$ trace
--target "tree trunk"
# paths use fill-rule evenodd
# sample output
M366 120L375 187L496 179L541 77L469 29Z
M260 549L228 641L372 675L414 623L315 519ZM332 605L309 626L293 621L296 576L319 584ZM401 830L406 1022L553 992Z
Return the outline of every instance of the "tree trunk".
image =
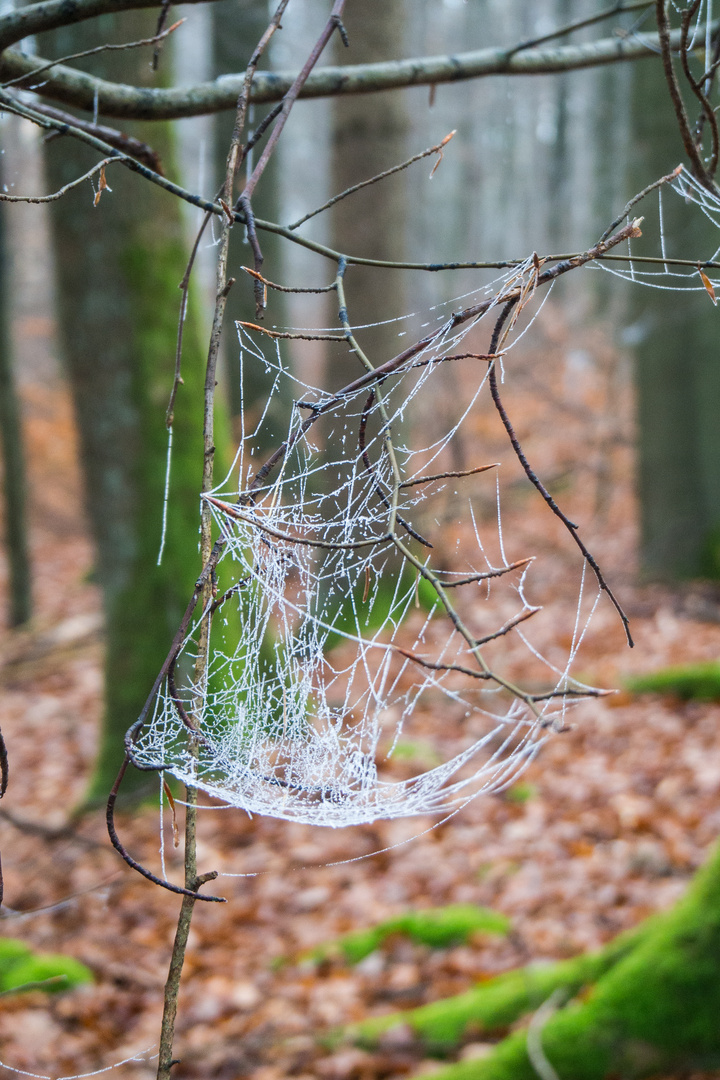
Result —
M260 418L273 384L273 375L253 357L247 357L241 371L239 341L235 324L237 320L257 322L252 279L242 271L242 265L253 267L253 256L244 229L237 227L231 235L229 262L230 273L238 280L228 297L222 346L228 403L234 432L239 438L241 412L245 412L245 430L251 430ZM248 0L240 6L233 0L221 0L211 6L213 77L244 72L254 49L268 25L269 9L266 0ZM265 172L253 199L253 211L257 218L278 221L277 166L274 157ZM224 179L228 149L235 117L231 111L215 117L215 183L218 188ZM259 237L264 257L263 273L275 282L283 277L278 264L279 241L272 233L261 233ZM275 437L271 438L267 427L257 449L265 449L281 440L286 422L287 403L271 402L269 418L277 417L278 425ZM284 322L282 298L269 290L266 320L270 324ZM251 106L248 117L250 134L269 111L270 106ZM238 194L241 189L248 169L261 153L267 138L266 134L249 162L244 163L238 182ZM267 55L261 63L267 67Z
M170 644L200 566L197 551L198 497L202 467L202 388L204 380L204 356L192 303L185 324L183 365L173 427L173 453L163 564L157 565L161 537L168 437L163 421L173 379L180 282L188 258L178 201L118 166L106 176L112 191L104 191L96 207L88 183L53 204L58 267L61 332L79 427L87 509L97 548L97 575L103 591L107 623L106 704L96 768L88 794L89 803L105 798L122 758L124 731L135 720ZM155 17L137 13L119 22L110 16L56 34L53 48L62 55L107 40L129 40L152 34ZM80 144L64 138L50 145L48 169L53 189L85 171L97 157ZM159 151L166 173L173 174L172 134L168 123L133 129ZM116 63L134 63L144 79L149 73L148 50L103 57L97 73L117 77ZM144 787L151 783L144 774L129 775L129 786Z
M9 571L9 623L11 627L17 627L28 621L32 613L31 574L26 518L26 483L20 401L16 389L10 343L9 322L10 317L8 291L9 271L9 255L5 236L6 206L0 206L0 436L2 443L5 532L4 539Z
M363 95L336 100L333 104L331 187L334 195L403 161L407 156L406 147L409 122L406 93L390 92L367 98ZM401 173L343 199L332 209L332 246L343 252L385 260L402 260L405 247L405 174ZM405 0L363 0L362 4L348 5L345 18L349 47L344 49L337 38L335 62L358 64L404 55ZM401 273L354 265L348 269L346 291L349 317L352 325L372 324L405 314L404 290ZM397 327L371 326L358 332L358 340L374 366L388 359L397 349ZM345 374L337 376L345 382Z
M639 340L635 351L638 430L638 480L641 522L641 567L647 575L658 578L705 576L720 579L720 429L716 420L720 412L720 349L717 314L697 277L699 292L668 298L668 292L635 285L632 333ZM635 70L635 184L639 188L671 170L684 156L660 64L638 65ZM667 253L685 256L692 251L711 258L717 241L714 231L695 206L686 207L676 194L666 190L662 195ZM656 253L659 240L649 213L642 228Z

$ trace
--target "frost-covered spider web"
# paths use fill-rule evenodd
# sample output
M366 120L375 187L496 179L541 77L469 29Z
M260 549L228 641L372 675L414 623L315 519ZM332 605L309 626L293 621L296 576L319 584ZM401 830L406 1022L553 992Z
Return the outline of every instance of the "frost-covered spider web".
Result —
M284 360L284 340L241 328L244 365L260 364L273 375L273 400L292 402L282 444L264 457L255 452L272 421L267 410L253 431L244 433L233 472L238 483L225 483L207 499L225 546L218 568L207 672L198 677L195 666L199 628L211 609L202 612L157 698L154 714L131 748L138 765L163 769L226 804L293 821L337 827L396 817L453 811L480 792L503 788L527 766L551 727L561 725L570 700L589 691L571 679L570 667L597 599L581 594L565 666L547 665L527 638L528 658L544 669L543 685L520 689L504 674L499 644L536 610L524 595L530 560L506 558L499 515L484 537L475 512L474 493L494 493L497 471L481 461L461 474L448 467L452 442L469 422L488 383L489 359L467 342L489 337L477 321L453 330L448 308L438 308L424 347L381 378L353 357L358 377L335 395L301 382ZM434 401L449 363L463 364L473 377L473 389L445 419L441 433L428 442L413 417L422 395ZM441 763L410 777L398 751L420 717L441 717L451 751ZM435 518L435 507L450 484L464 503L475 552L459 554ZM529 261L486 289L496 299L487 316L494 319L507 292L520 284L531 300L538 262ZM501 365L521 331L519 322L502 343Z
M708 291L711 295L720 283L718 265L720 258L720 196L701 184L685 167L679 167L674 178L643 199L638 208L643 214L643 239L639 241L629 240L627 263L616 258L598 260L592 266L628 281L671 292ZM702 250L688 251L688 230L692 230L697 247L698 222L704 218L707 226L703 233ZM652 256L652 263L642 256Z

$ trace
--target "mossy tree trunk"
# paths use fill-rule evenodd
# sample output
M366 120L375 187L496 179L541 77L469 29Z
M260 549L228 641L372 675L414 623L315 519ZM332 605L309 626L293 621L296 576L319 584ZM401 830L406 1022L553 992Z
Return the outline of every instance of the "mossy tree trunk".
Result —
M89 183L53 204L57 256L60 329L79 429L87 511L97 550L97 578L102 588L107 622L105 712L96 767L88 794L89 804L105 798L122 758L124 731L135 720L170 644L198 572L198 498L202 469L202 390L204 379L204 353L191 304L185 326L182 380L176 404L166 540L162 564L158 567L168 439L164 419L173 377L181 281L187 258L179 204L170 196L118 166L106 175L112 191L105 191L95 208ZM60 55L109 40L133 40L153 33L155 14L135 13L121 21L109 16L56 34L53 47ZM86 170L97 158L82 145L65 139L52 143L47 154L50 183L55 189ZM170 124L135 126L132 132L152 144L161 156L166 173L173 174L173 148ZM96 73L118 77L114 64L135 65L135 76L149 77L149 52L119 53L95 64ZM144 774L130 774L127 786L143 787L153 782Z
M716 850L693 882L685 897L665 916L658 918L627 955L622 958L580 999L554 1013L543 1026L536 1029L529 1055L527 1033L521 1030L502 1042L489 1057L445 1068L434 1075L435 1080L536 1080L539 1051L561 1080L621 1080L715 1068L720 1064L720 849Z

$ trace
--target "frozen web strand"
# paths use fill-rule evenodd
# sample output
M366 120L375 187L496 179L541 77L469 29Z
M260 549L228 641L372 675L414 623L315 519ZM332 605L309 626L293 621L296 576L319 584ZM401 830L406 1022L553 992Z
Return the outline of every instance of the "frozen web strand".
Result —
M443 493L451 439L471 422L467 402L457 401L457 414L448 416L445 434L420 446L407 409L417 396L437 393L447 357L459 351L472 325L447 332L446 317L431 344L403 372L393 372L379 388L364 387L335 397L297 382L282 358L279 342L260 339L245 344L273 375L280 400L295 399L285 437L285 451L259 486L247 488L268 412L239 448L241 490L217 490L208 501L226 545L218 569L218 596L228 597L212 619L209 672L199 685L193 675L199 619L156 700L153 717L133 744L133 759L143 767L160 768L224 804L285 820L337 828L398 817L452 814L482 792L504 789L529 764L551 728L565 713L564 689L548 666L548 693L535 699L488 669L477 643L500 638L533 613L505 552L499 508L494 540L501 553L498 569L490 567L476 522L477 552L458 568L437 570L437 551L423 535L433 504ZM443 717L443 728L456 734L446 761L409 779L395 754L401 739L424 717ZM492 321L505 294L520 284L532 296L537 267L531 260L503 276L498 300L487 315ZM469 399L474 402L486 386L487 362L477 358L466 362ZM483 604L481 624L497 626L485 639L470 638L462 619L475 618L477 604ZM191 750L188 744L188 717L200 731ZM508 621L505 612L511 599L517 614ZM402 433L402 446L393 444L394 432Z
M36 1074L25 1070L19 1069L0 1061L0 1066L16 1075L33 1078L33 1080L86 1080L90 1077L101 1075L131 1063L140 1063L152 1060L158 1055L154 1054L149 1058L145 1057L154 1047L150 1047L120 1061L91 1072L55 1077L45 1074Z
M639 205L646 218L652 216L656 219L659 238L659 249L654 255L663 262L660 266L649 268L638 258L626 269L620 263L609 260L600 260L593 263L592 268L651 288L674 292L689 291L705 291L706 287L699 273L699 267L704 267L703 272L712 281L716 288L720 285L717 269L704 266L706 262L717 262L720 258L720 243L709 238L713 235L708 231L708 239L717 245L699 264L685 265L673 263L673 259L687 259L688 253L682 246L682 232L677 229L674 241L675 250L671 250L665 213L668 203L677 195L688 205L695 206L711 225L715 233L720 233L720 199L696 180L688 170L683 168L667 187L669 189L666 198L662 187L657 188L657 202L654 209L648 195Z

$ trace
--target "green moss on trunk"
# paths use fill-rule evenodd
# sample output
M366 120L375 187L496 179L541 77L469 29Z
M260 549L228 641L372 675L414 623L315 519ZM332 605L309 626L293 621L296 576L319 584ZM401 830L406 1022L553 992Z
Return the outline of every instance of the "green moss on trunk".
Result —
M180 282L187 255L178 237L164 236L145 218L120 254L118 265L126 280L132 311L133 335L128 347L133 404L137 414L138 453L134 456L130 476L134 497L134 555L123 588L109 598L105 695L106 707L97 762L88 793L88 801L104 800L120 763L125 732L136 717L162 663L199 571L198 546L198 502L202 470L202 409L204 374L204 353L194 312L189 311L184 331L183 381L175 407L167 531L161 566L156 565L160 546L168 437L163 419L172 384ZM171 205L163 209L169 217L179 217L179 207ZM130 775L130 784L143 782L143 777Z
M97 551L97 578L102 588L107 622L106 705L97 761L86 801L90 804L104 801L122 759L124 733L135 719L165 657L200 568L198 551L199 497L203 463L202 430L206 349L192 302L185 321L182 384L176 401L167 535L162 565L156 566L161 537L167 446L165 414L173 379L177 325L188 247L178 200L117 165L106 170L109 187L94 207L90 186L75 189L53 205L62 338L79 428L87 511ZM131 40L152 34L153 14L133 12L58 31L51 46L53 54L72 52L101 40ZM62 138L48 146L48 169L53 190L82 174L97 158L86 146ZM142 82L151 77L146 53L138 49L132 53L110 53L90 61L96 74ZM173 136L169 123L134 126L131 132L158 150L166 173L174 175ZM123 789L152 789L154 778L130 771ZM226 425L216 425L216 445L221 450L227 437Z

